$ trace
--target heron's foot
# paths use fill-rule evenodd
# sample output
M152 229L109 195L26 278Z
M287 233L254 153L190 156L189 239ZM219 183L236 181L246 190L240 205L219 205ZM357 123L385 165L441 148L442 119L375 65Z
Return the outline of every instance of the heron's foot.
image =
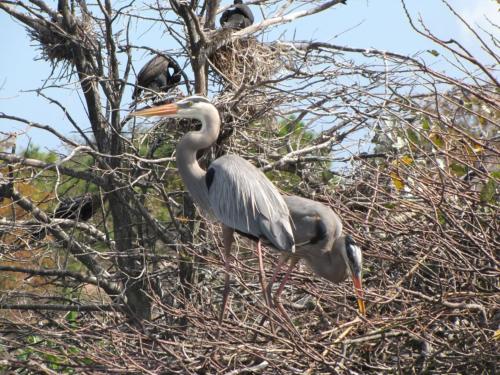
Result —
M278 310L282 318L284 319L284 323L288 325L288 329L289 327L293 332L294 333L300 336L300 334L286 311L277 296L273 299L273 300L276 310Z
M224 286L222 301L220 314L218 320L219 326L221 325L224 318L225 312L226 312L229 300L230 286L230 276L228 272L226 272Z
M269 302L269 308L270 310L274 310L276 307L276 303L273 296L273 289L268 286L266 289L267 299Z
M272 289L272 284L268 284L265 291L266 293L267 301L269 301L269 306L271 309L274 308L275 305L273 296L272 295L273 290Z

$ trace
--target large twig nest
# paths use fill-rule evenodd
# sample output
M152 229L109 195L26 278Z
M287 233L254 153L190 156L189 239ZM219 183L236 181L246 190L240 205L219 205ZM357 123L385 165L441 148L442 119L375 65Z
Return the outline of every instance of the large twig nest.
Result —
M84 47L92 44L92 36L95 35L90 19L85 20L73 18L72 32L67 32L63 24L62 17L58 17L49 22L39 22L35 27L28 29L30 35L32 40L40 44L41 53L44 60L49 61L55 64L59 62L71 62L75 57L75 47Z
M252 122L264 120L268 122L273 118L269 114L272 107L267 92L261 84L276 75L283 64L280 49L260 42L254 37L234 40L215 50L211 57L211 62L214 73L213 77L216 83L220 84L223 89L218 98L219 108L225 124L231 123L236 126L245 126Z
M244 84L252 84L269 79L280 67L279 50L275 48L261 43L256 38L247 38L245 39L237 39L217 49L212 56L211 59L215 72L220 78L223 86L229 86L235 90Z

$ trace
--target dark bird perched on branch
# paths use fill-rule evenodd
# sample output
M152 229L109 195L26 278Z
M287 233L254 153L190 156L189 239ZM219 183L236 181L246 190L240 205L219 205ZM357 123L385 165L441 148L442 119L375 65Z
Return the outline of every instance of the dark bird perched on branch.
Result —
M92 194L88 193L81 196L65 198L61 200L56 209L53 216L55 218L66 219L70 219L80 221L87 221L93 216L100 204L101 200L99 194Z
M48 216L54 219L68 219L83 222L87 221L96 213L98 208L101 203L101 199L99 194L87 193L81 196L64 198L63 197L57 206L53 214ZM44 239L47 234L47 230L45 226L40 226L40 222L33 225L33 229L30 230L30 235L32 239L40 241Z
M165 54L159 54L146 63L138 74L135 88L131 99L136 99L140 97L144 89L147 89L156 92L168 92L180 83L182 75L182 70L176 61L171 57Z
M254 20L254 17L250 9L246 4L242 4L242 0L234 0L234 5L230 8L224 11L220 19L220 23L223 28L229 28L237 30L240 30L249 26L253 24Z

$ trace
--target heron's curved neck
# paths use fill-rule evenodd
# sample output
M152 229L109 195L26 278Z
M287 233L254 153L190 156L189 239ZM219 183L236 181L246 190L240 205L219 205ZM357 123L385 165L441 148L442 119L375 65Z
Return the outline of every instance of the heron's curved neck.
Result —
M334 243L331 250L323 252L322 254L315 259L311 259L310 263L311 267L316 274L332 282L337 283L345 279L347 275L347 266L344 260L341 252L344 245L344 241L341 236Z
M206 173L200 166L196 158L197 151L203 149L207 148L215 142L218 136L221 122L218 112L214 107L210 106L205 108L203 114L198 118L202 123L202 130L190 132L183 136L176 148L177 155L176 158L178 170L186 186L193 197L196 203L205 206L208 199L208 191L204 179Z

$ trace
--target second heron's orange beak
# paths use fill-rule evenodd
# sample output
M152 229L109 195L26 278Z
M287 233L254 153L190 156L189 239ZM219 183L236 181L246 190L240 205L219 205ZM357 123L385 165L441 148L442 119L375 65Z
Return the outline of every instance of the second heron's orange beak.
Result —
M150 117L155 116L161 116L163 117L177 114L178 110L178 105L173 103L168 103L170 104L165 104L144 109L130 113L131 117L132 116Z
M363 293L361 277L356 276L352 276L352 278L356 295L357 296L357 300L359 311L362 315L366 315L366 310L364 300L364 293Z

